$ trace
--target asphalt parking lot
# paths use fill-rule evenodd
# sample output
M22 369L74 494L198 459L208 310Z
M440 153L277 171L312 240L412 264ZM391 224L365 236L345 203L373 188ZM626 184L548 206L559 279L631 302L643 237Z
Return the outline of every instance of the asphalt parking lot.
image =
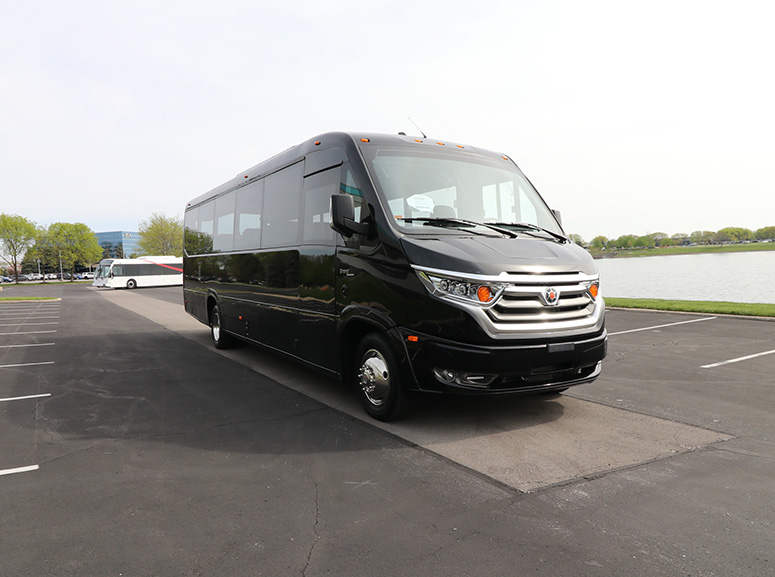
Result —
M0 575L273 575L452 575L628 575L757 576L775 574L772 543L775 514L775 323L762 320L615 310L608 312L609 356L599 380L550 398L522 397L493 400L423 402L411 419L388 425L367 421L353 395L333 381L251 346L217 353L209 344L208 329L182 313L180 289L102 290L76 284L5 288L2 296L35 294L62 298L54 302L0 303L0 523Z

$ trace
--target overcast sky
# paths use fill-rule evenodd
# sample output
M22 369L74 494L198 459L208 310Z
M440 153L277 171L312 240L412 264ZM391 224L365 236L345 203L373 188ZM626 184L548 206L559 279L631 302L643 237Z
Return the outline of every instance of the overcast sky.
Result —
M429 136L491 149L513 157L551 206L562 211L566 231L586 238L655 232L671 234L738 226L754 229L775 224L775 4L766 1L662 0L643 2L558 0L505 0L203 1L0 0L0 83L0 212L22 215L44 226L54 222L83 222L95 231L133 230L153 212L182 217L186 202L272 155L319 133L335 130L417 134L408 116Z

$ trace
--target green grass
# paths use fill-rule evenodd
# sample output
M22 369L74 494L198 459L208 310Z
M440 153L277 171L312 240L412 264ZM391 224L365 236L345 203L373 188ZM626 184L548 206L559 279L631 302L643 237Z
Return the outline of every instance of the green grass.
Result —
M54 300L61 300L57 297L43 297L27 296L25 297L0 297L0 302L21 301L33 301Z
M760 243L720 245L681 246L652 248L609 250L599 251L589 250L594 258L613 258L636 257L714 253L742 252L763 251L771 251L775 250L775 242L770 242L766 243Z
M606 297L605 301L608 306L613 307L630 308L702 313L707 314L724 314L748 316L769 317L775 318L775 304L753 303L741 303L718 301L691 301L673 300L616 298Z

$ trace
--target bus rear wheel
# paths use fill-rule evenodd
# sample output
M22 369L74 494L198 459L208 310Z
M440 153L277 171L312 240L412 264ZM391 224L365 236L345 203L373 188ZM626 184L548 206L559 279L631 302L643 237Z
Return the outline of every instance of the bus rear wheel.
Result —
M404 386L393 350L385 337L377 333L370 333L361 340L356 353L356 382L358 394L362 405L369 416L381 421L392 421L407 416L414 408L415 398Z
M133 289L137 288L137 282L133 279L129 279L126 284L126 288L129 289Z
M210 324L212 340L213 344L216 349L227 349L234 345L234 338L222 330L222 316L218 305L215 305L212 309L210 315Z

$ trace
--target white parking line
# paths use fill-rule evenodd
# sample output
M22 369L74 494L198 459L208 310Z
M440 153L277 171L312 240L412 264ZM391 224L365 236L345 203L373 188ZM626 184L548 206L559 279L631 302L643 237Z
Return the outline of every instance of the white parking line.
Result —
M22 319L19 320L22 322L18 322L9 324L0 324L1 327L18 326L23 325L28 326L51 325L59 325L58 321L36 322L26 322Z
M775 350L772 350L745 356L716 363L701 366L700 368L713 368L725 365L739 362L755 358L772 354L775 354Z
M53 361L48 361L44 362L38 362L28 363L16 364L0 365L0 369L5 368L23 367L28 366L48 365L56 363Z
M716 319L718 317L706 317L702 318L685 321L641 328L617 332L613 333L609 333L609 336L612 336L630 333L645 331L668 327L692 323Z
M0 398L0 402L8 402L12 401L25 400L41 398L49 397L51 396L50 392L45 394L41 394L24 396L19 397L5 398Z
M5 348L20 348L29 347L48 346L52 346L56 343L31 343L30 344L26 344L4 345L0 345L0 349Z
M39 470L39 465L34 465L32 466L22 467L11 469L0 470L0 476L32 471Z
M49 330L45 331L37 331L15 332L10 332L0 333L0 336L23 335L32 334L37 334L54 333L58 332L55 330Z
M49 315L43 316L26 315L22 316L0 316L0 321L4 322L15 321L23 322L28 320L33 321L43 320L50 319L58 319L61 317L58 315L53 316Z

